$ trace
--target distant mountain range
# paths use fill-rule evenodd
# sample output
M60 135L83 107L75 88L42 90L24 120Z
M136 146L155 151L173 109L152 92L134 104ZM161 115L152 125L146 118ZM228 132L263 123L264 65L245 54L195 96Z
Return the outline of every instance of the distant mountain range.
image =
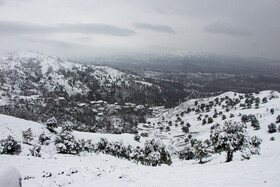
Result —
M203 72L212 73L222 72L231 73L244 73L248 72L253 73L278 73L280 70L280 61L273 60L261 58L245 58L229 56L215 55L197 55L193 54L189 55L175 55L143 55L116 57L98 58L83 60L88 63L108 65L119 68L126 69L130 69L141 68L147 70L159 71L170 72L190 72L194 73L198 72L205 73Z

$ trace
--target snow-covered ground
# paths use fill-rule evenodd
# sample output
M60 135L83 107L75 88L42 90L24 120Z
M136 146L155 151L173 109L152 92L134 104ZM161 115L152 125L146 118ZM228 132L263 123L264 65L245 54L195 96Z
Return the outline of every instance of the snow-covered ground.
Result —
M172 159L173 163L169 166L164 164L156 167L146 166L130 161L103 154L89 153L82 152L80 155L57 154L54 145L43 146L41 151L42 157L38 157L28 156L30 145L22 144L22 132L30 128L35 137L33 143L39 140L35 138L44 131L48 136L52 136L50 132L41 124L12 117L4 115L0 115L0 139L5 139L8 135L12 135L22 146L22 152L18 155L0 155L0 166L7 164L12 165L19 170L22 178L22 186L86 186L167 186L254 186L279 186L280 182L280 132L276 132L272 134L267 133L267 125L271 123L275 123L276 118L280 113L280 100L278 92L265 91L255 95L261 99L264 97L269 97L274 94L275 98L270 100L266 103L260 103L259 108L244 109L238 106L227 112L220 106L214 107L219 111L223 111L227 118L227 120L240 121L239 113L244 114L255 114L260 124L260 130L255 130L248 124L248 134L252 136L255 135L259 136L263 141L261 145L260 155L253 155L250 160L242 160L239 152L234 154L233 162L225 163L225 154L214 154L203 164L198 164L198 160L182 161L175 157ZM161 139L171 149L176 147L174 136L183 134L180 125L177 127L174 126L175 121L180 113L189 107L193 107L195 100L191 100L173 109L167 111L163 113L156 118L149 119L151 128L140 130L149 133L149 137L145 138L141 137L140 142L134 141L134 135L126 134L119 135L78 132L74 131L73 134L76 139L89 139L96 143L102 136L110 141L121 141L126 145L139 146L143 146L145 139ZM194 135L198 139L204 139L209 138L210 124L201 125L201 121L197 121L198 114L192 112L187 115L181 116L182 120L191 123L190 131L199 133ZM170 131L165 131L161 132L157 127L161 125L167 125L166 121L173 121L173 126L170 126ZM240 95L229 92L218 97L221 98L227 96L231 98L236 98ZM214 123L223 123L222 117L220 116L214 119ZM212 101L215 98L202 99L198 100L200 103ZM201 114L212 116L214 112L213 110ZM275 110L274 114L269 113L271 108ZM234 114L234 117L230 118L230 113ZM138 126L143 128L144 123ZM273 135L274 141L270 140Z
M19 52L8 54L0 58L0 70L9 74L13 73L13 78L7 77L5 84L1 85L0 93L2 96L1 89L9 90L13 90L13 92L20 91L21 86L24 82L27 77L32 77L41 81L34 83L33 81L33 86L38 87L38 85L44 85L48 91L53 91L55 87L59 85L62 86L69 95L74 95L79 93L84 94L90 90L85 83L77 79L77 77L73 77L74 74L78 74L81 72L85 72L88 74L90 71L90 76L98 81L100 86L106 86L111 85L115 83L120 86L124 82L127 86L129 81L136 81L142 86L149 86L153 84L144 82L141 77L134 75L125 73L116 69L104 66L100 66L80 64L72 62L55 57L36 52L23 51ZM2 98L1 100L0 106L5 104ZM66 71L68 74L66 77ZM13 89L10 88L13 86Z
M280 173L279 168L280 164L279 149L269 148L274 156L268 155L262 155L247 161L234 161L229 163L211 162L204 164L199 164L195 161L176 161L170 166L164 165L156 167L138 165L129 161L120 159L107 155L86 154L81 156L63 155L57 155L47 158L41 158L22 156L13 156L1 155L0 160L1 165L8 162L14 165L20 172L23 177L22 186L88 186L86 187L95 186L245 186L269 186L274 187L279 185L280 179L279 177ZM279 147L279 143L275 146Z

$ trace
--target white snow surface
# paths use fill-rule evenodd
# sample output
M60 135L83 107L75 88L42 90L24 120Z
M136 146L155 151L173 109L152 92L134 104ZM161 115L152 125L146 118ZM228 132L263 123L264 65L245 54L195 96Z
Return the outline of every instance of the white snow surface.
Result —
M21 144L23 149L21 155L0 155L0 166L6 164L10 164L19 170L22 177L22 186L71 186L75 187L106 186L160 186L164 187L189 186L199 187L203 186L238 186L251 187L265 186L274 187L280 185L280 132L269 134L267 131L267 125L275 121L276 117L280 114L280 96L279 92L265 91L254 95L262 99L264 97L276 96L266 103L261 103L258 109L254 108L248 109L237 108L227 112L220 106L215 107L219 111L223 111L227 118L233 121L240 121L239 113L246 114L255 114L260 123L260 130L254 130L249 124L247 129L249 136L258 135L263 141L261 146L260 155L255 155L249 160L241 160L240 152L235 153L233 161L228 163L225 162L225 154L214 154L203 164L198 164L198 160L183 161L174 157L172 165L163 165L155 167L136 164L135 162L117 158L109 155L92 153L80 153L80 155L57 154L53 145L46 146L42 146L42 157L36 157L28 156L30 146L22 143L22 131L31 128L35 137L44 132L49 136L53 136L48 131L43 124L33 122L0 114L0 139L5 139L8 135L12 135ZM177 128L172 125L169 132L160 132L157 127L159 126L157 122L173 121L178 117L175 115L194 105L194 100L190 100L173 109L164 112L157 118L148 119L151 123L151 128L141 130L149 133L148 139L160 139L167 145L171 152L177 148L176 143L177 139L174 136L183 134L181 128ZM139 146L143 146L145 140L142 136L140 142L133 141L134 135L128 134L117 135L79 132L74 131L73 134L77 140L82 138L96 142L101 138L105 138L111 141L121 141L126 145ZM193 112L181 118L191 124L190 131L199 133L195 137L198 139L204 139L209 138L209 131L211 124L203 125L196 120L198 115ZM244 94L236 94L229 92L218 96L219 98L227 96L234 98ZM200 99L197 102L209 102L217 97ZM219 117L214 119L214 123L223 123L220 115ZM275 108L275 113L272 115L268 109ZM204 114L213 115L213 110ZM229 118L230 113L234 114L234 118ZM269 140L272 136L276 139L273 141ZM36 144L37 139L35 138L32 143ZM139 125L141 128L144 124Z
M4 163L2 163L0 169L0 186L5 187L20 187L21 181L21 177L19 171L14 167L10 165L8 165Z
M12 53L0 58L0 71L6 71L8 72L13 70L17 71L17 75L21 77L17 82L20 85L25 77L24 72L26 70L24 66L31 62L37 64L40 71L43 74L39 83L44 84L49 91L53 91L56 86L58 85L62 86L69 95L84 94L88 92L89 88L80 81L76 80L74 84L70 84L74 80L70 77L65 77L60 71L75 73L78 71L86 71L89 67L91 70L91 75L95 77L101 85L105 86L112 85L112 83L121 84L122 81L129 85L128 80L135 80L143 86L147 86L149 83L143 82L141 77L130 74L128 74L110 67L80 64L72 62L55 57L36 52L23 51L21 52ZM30 72L31 76L35 72Z

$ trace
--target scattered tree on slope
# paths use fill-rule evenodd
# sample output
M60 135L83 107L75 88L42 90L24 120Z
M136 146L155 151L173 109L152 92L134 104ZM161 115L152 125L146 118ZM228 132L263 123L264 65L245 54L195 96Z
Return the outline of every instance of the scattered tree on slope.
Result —
M215 125L211 127L210 135L210 139L212 142L213 147L214 145L214 150L215 152L219 152L226 151L227 155L226 162L228 162L232 161L233 157L233 153L237 151L242 149L242 147L246 144L246 140L245 135L246 129L245 124L228 121L229 122L225 122L224 126L222 127L218 124Z
M203 163L203 159L206 158L210 157L211 153L210 143L209 140L205 140L203 143L201 140L199 140L195 143L194 147L195 151L194 153L196 158L199 159L199 163Z

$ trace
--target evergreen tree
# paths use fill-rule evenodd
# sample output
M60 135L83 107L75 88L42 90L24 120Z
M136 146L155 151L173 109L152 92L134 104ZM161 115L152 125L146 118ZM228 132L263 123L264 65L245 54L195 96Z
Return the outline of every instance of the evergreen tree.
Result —
M6 139L1 139L0 142L0 154L5 154L16 155L20 154L21 150L21 145L14 139L15 138L9 135Z
M280 115L278 115L276 119L276 123L280 123Z
M246 114L242 116L241 119L242 122L245 123L251 120L249 118Z
M218 114L216 112L213 116L213 118L217 118Z
M140 142L140 140L141 136L139 134L135 134L134 136L134 140Z
M275 124L274 123L270 123L272 124L268 125L268 132L271 133L275 133L277 130L277 128Z
M210 116L208 119L208 124L213 123L213 120Z
M46 123L46 126L49 131L50 129L50 132L55 133L57 132L54 130L54 129L58 127L57 122L57 120L53 117L51 118L49 118Z
M75 125L71 122L70 121L66 121L62 126L62 130L65 131L73 131L74 128L75 130Z
M185 147L185 148L179 151L178 150L178 155L180 159L186 160L190 160L195 158L194 148L190 147Z
M199 158L199 163L203 163L203 159L206 158L210 157L211 150L209 146L210 145L205 142L201 142L203 141L199 140L195 143L194 148L195 152L194 150L195 156L198 160Z
M259 105L260 103L260 98L258 96L255 100L255 103Z
M224 126L222 127L218 124L211 127L210 138L211 142L214 147L214 151L218 153L224 151L227 153L226 163L232 161L233 157L233 153L237 151L242 149L246 142L245 139L246 128L244 124L238 123L232 123L230 120L229 122L225 122Z
M206 119L204 118L202 122L202 125L205 125L206 123Z
M251 126L253 126L255 130L259 130L260 129L260 125L258 120L256 118L252 118L251 122Z
M41 152L41 146L34 146L30 149L29 149L32 156L37 157L41 157L40 150Z
M45 132L41 132L43 133L39 135L39 143L43 145L46 144L47 146L50 142L50 138L46 136Z
M267 97L264 97L262 100L263 103L267 103Z
M183 132L188 133L189 132L189 128L185 126L183 126L182 129Z
M33 140L33 135L31 129L32 128L28 128L26 131L22 131L22 133L23 141L28 144Z
M258 138L260 137L254 136L250 138L248 137L246 138L246 142L245 146L241 149L242 154L240 155L245 159L250 159L251 155L259 154L260 146L262 142L262 139Z
M77 141L76 141L74 137L71 133L72 132L67 131L63 131L59 134L60 135L56 137L55 142L56 148L59 153L77 154L79 153L79 145Z

